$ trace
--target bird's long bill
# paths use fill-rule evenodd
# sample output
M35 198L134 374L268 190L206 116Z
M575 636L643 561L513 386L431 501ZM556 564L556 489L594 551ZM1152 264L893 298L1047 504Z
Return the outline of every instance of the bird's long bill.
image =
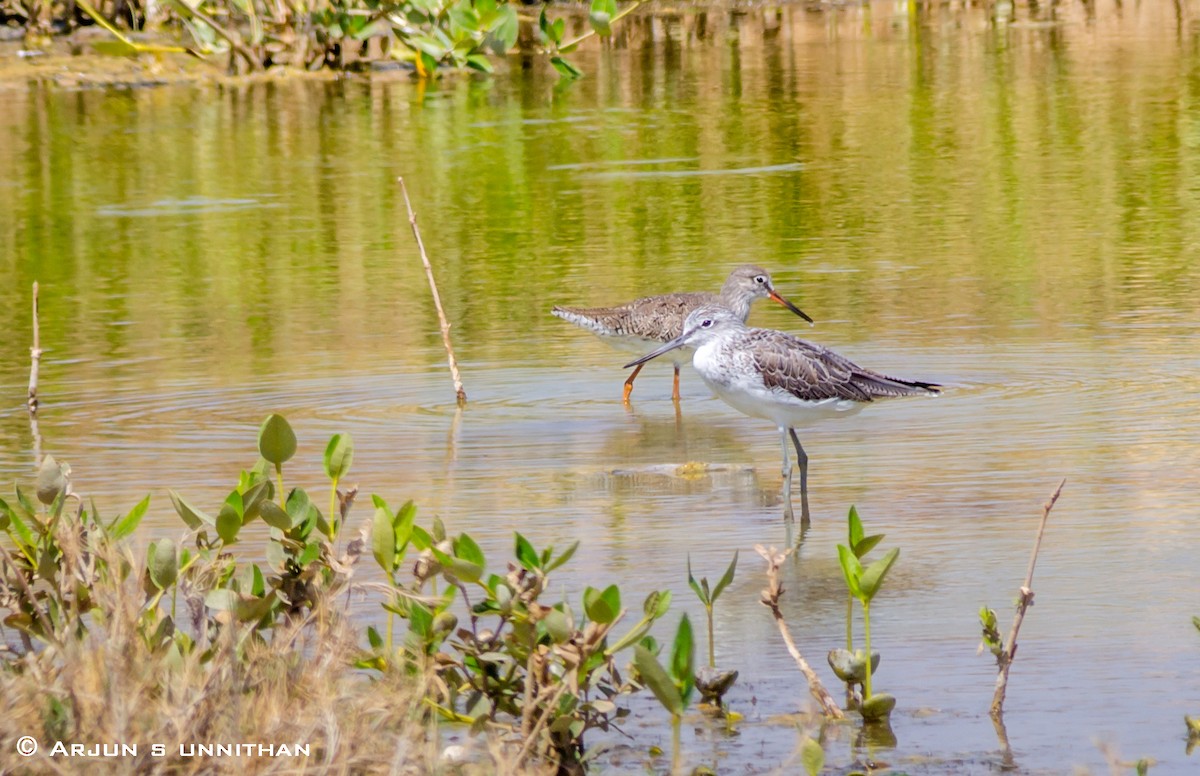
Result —
M809 323L813 323L813 319L797 307L791 302L772 289L769 293L769 298L773 301L788 309Z
M666 343L657 349L623 366L623 368L629 368L640 365L666 353L682 346L690 332L685 332L684 334Z

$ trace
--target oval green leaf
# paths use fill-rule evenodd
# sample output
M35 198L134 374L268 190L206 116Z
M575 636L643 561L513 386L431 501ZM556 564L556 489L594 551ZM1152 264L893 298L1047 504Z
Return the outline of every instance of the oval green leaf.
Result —
M283 416L276 414L270 414L260 428L258 440L259 451L263 458L278 467L292 458L296 451L297 441L294 433L289 423Z
M332 435L324 454L324 462L326 474L332 479L340 480L348 473L353 459L353 442L350 434L338 434Z

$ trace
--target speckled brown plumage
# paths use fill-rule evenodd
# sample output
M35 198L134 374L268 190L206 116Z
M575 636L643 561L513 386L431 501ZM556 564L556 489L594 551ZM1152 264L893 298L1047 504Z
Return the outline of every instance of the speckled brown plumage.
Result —
M759 266L743 265L733 270L726 280L719 294L704 292L676 293L645 297L618 306L587 308L557 306L551 311L554 315L594 333L614 346L627 351L643 353L657 344L674 339L682 333L684 322L690 312L703 305L718 305L730 310L741 322L746 320L753 302L760 298L770 298L809 321L809 317L775 291L769 274ZM674 354L675 378L673 398L679 399L678 373L680 364L690 359L690 350ZM627 402L639 368L625 381L625 398Z

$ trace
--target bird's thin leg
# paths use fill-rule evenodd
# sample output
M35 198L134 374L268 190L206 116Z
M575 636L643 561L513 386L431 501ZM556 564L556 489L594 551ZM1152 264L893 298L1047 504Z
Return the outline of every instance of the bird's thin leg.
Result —
M630 375L624 383L623 403L627 404L629 403L629 399L633 389L633 384L635 379L642 369L645 364L639 364Z
M802 530L810 525L810 518L807 489L807 470L808 458L794 429L788 428L789 432L797 453L797 462L800 473L800 480L802 507L801 522Z
M783 457L782 474L784 480L783 485L784 518L789 528L794 521L794 515L791 498L791 492L793 468L791 464L788 446L788 429L781 426L781 444Z
M676 363L674 366L674 375L673 392L672 396L673 400L677 405L680 400L680 365Z

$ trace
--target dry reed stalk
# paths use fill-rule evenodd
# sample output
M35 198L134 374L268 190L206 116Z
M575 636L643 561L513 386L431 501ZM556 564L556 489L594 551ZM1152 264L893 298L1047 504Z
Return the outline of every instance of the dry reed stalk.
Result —
M1017 637L1026 612L1033 602L1034 592L1031 587L1035 567L1046 524L1051 511L1059 497L1066 481L1065 477L1044 505L1042 515L1024 583L1020 589L1020 596L1012 628L1003 651L997 658L1000 666L990 713L994 717L1000 717L1006 693L1009 672L1017 649Z
M37 396L39 376L40 360L43 351L40 347L40 328L38 307L39 291L39 284L35 281L32 288L32 313L33 343L30 349L31 355L31 365L27 399L27 405L34 448L35 462L35 467L40 467L42 461L40 428L38 424L37 413L39 401Z
M416 241L439 319L443 343L446 350L458 405L462 406L466 401L466 394L460 376L450 337L450 327L445 314L433 273L417 224L416 217L403 178L398 177L408 215L410 225Z
M789 549L781 553L773 547L769 549L757 544L755 550L767 561L769 586L762 591L761 603L771 609L774 618L789 652L808 682L810 692L826 716L832 719L844 719L844 714L830 693L826 690L814 671L799 651L792 637L779 607L779 601L784 590L779 578L779 570L783 560L793 551Z

